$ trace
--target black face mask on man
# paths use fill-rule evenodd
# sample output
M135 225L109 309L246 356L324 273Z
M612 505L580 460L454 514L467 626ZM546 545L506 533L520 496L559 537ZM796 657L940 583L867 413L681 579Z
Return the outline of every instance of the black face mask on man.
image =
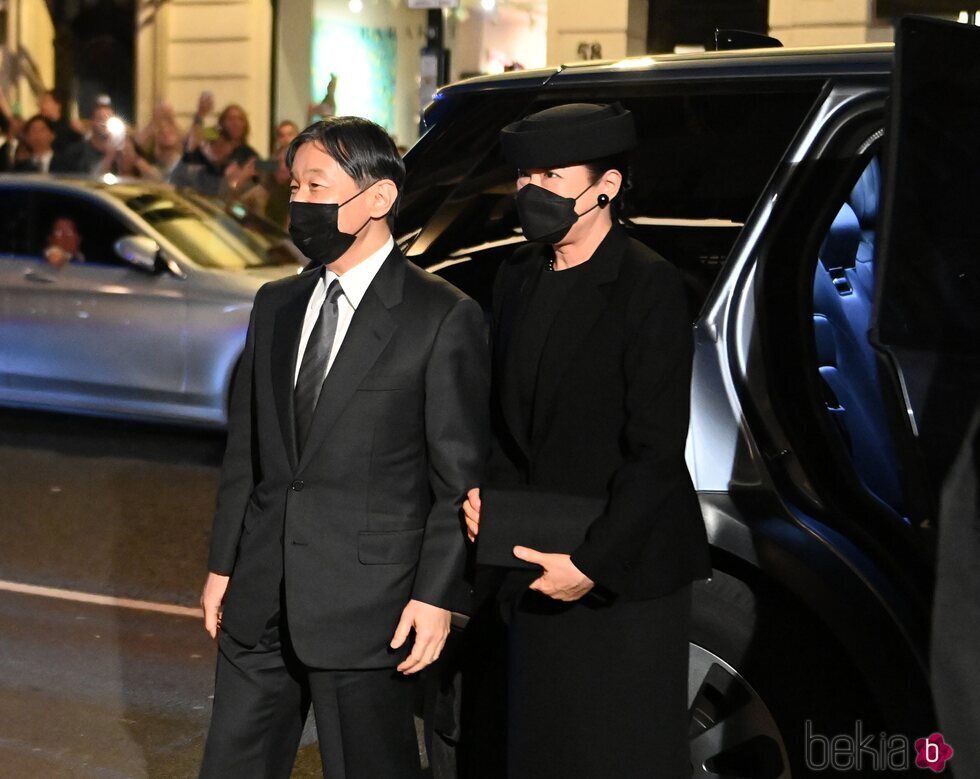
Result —
M353 234L342 232L338 226L339 209L367 191L368 186L342 203L323 203L291 202L289 208L289 233L292 240L299 250L312 261L320 265L327 265L335 261L351 248L357 236L372 219L371 217Z
M550 244L558 243L579 219L596 208L606 207L610 199L604 194L600 195L596 204L580 215L575 210L575 204L594 184L590 185L574 198L564 197L534 184L527 184L516 193L516 205L524 236L528 241Z

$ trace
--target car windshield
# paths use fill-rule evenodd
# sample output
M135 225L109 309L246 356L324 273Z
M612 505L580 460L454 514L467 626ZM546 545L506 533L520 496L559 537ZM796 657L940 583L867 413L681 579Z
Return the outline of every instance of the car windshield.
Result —
M141 217L192 261L202 267L229 270L240 270L298 263L298 257L285 232L238 206L215 202L199 196L162 189L149 189L118 185L107 188L108 193L120 201L130 210Z

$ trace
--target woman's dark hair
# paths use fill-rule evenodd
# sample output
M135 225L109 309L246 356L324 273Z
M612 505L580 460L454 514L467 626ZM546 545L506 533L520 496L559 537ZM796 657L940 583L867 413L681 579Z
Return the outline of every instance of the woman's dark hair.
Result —
M290 144L286 153L285 164L291 169L298 149L308 143L314 143L335 160L344 172L363 188L383 179L392 180L398 191L398 197L387 217L389 227L393 229L405 176L405 166L394 142L384 128L369 120L352 116L338 116L319 121L303 130Z
M584 163L589 173L590 183L595 184L602 175L611 170L617 170L622 175L622 184L619 192L611 202L613 220L628 221L631 214L630 209L632 205L630 195L632 189L631 166L631 155L628 151L618 154Z

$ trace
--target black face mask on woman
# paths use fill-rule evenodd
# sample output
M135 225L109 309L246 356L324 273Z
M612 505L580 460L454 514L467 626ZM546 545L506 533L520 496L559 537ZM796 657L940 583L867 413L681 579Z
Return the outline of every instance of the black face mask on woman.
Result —
M550 244L558 243L581 217L598 207L603 207L610 201L606 195L600 195L596 204L581 214L576 213L575 204L594 184L590 185L575 198L563 197L534 184L527 184L516 193L516 205L524 236L528 241Z
M297 248L310 260L321 265L328 265L343 255L353 245L357 235L371 221L371 217L353 234L342 232L338 226L339 209L365 192L366 188L342 203L321 203L291 202L289 206L289 234Z

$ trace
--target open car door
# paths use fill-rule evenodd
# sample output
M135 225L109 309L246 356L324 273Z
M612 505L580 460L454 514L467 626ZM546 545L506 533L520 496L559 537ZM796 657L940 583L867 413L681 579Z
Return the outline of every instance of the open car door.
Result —
M926 527L935 520L940 491L980 401L980 27L911 16L900 21L896 37L896 56L883 162L882 210L876 257L877 276L870 339L881 356L884 381L892 390L894 437L910 494L908 498L911 518Z

